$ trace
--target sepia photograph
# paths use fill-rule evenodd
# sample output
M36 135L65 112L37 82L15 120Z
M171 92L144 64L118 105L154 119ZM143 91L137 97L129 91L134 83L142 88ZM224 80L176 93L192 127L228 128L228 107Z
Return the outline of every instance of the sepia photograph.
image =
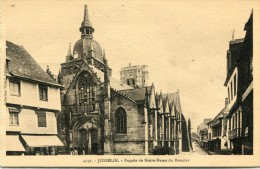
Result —
M4 167L53 167L57 166L68 167L124 167L148 166L161 167L192 166L197 167L260 166L259 153L259 116L257 102L259 98L259 65L259 38L260 1L221 1L215 0L181 1L177 0L145 1L114 0L110 1L68 0L63 1L3 0L1 4L1 56L1 143L0 150L2 159L0 165Z

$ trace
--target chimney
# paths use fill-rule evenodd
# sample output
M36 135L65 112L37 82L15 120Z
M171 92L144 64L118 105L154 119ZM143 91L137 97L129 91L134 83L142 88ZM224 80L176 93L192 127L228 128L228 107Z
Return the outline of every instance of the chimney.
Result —
M225 98L225 108L228 104L228 98Z

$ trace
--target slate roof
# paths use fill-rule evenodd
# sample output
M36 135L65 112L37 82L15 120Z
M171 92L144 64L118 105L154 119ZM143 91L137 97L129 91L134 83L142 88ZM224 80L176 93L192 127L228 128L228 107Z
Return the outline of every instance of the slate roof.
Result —
M213 118L214 119L210 121L207 123L211 123L212 126L216 125L220 123L219 118L223 117L221 118L227 117L225 116L229 113L225 113L226 107L225 107Z
M145 95L146 91L146 87L141 88L132 89L124 90L120 90L120 92L128 96L134 100L137 101L141 101L145 100L146 96ZM147 86L148 92L150 94L152 86Z
M12 75L32 80L36 81L53 85L60 86L60 85L51 78L39 65L25 49L21 46L20 46L8 41L6 41L6 54L9 59L10 57L9 68L9 73Z

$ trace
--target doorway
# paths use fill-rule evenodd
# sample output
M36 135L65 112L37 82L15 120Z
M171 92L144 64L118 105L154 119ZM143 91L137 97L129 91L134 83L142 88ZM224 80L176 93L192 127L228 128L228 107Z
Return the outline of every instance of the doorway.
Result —
M98 133L97 129L90 128L92 129L81 129L80 132L80 146L83 151L84 148L85 154L97 154L98 150Z

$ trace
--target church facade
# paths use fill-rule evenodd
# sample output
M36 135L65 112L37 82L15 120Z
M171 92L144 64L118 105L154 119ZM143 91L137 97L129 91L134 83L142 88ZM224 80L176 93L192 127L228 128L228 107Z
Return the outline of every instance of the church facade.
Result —
M58 82L63 85L65 89L61 95L62 110L59 114L58 121L58 133L65 146L66 152L74 148L84 151L85 154L152 154L157 147L168 147L175 155L190 145L183 145L184 141L187 137L187 127L182 125L184 119L181 108L179 92L164 94L162 92L157 93L153 84L148 85L148 75L147 66L129 66L121 70L121 82L112 77L112 70L109 66L104 51L98 43L93 38L93 34L95 30L89 19L87 7L85 5L84 18L80 26L81 37L75 44L72 50L70 46L65 62L61 64L61 70L58 76Z

